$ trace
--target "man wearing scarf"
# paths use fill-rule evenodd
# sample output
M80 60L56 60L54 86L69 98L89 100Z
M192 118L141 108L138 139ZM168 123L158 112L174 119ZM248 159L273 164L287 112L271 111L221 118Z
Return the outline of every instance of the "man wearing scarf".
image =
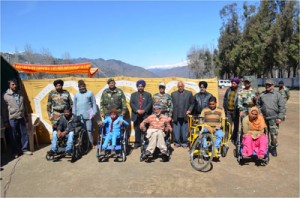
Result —
M48 96L47 109L48 116L50 121L52 122L53 130L53 131L57 130L57 125L58 121L63 113L64 109L67 108L72 108L73 103L70 95L68 91L63 89L64 82L63 81L63 80L58 79L53 82L55 89L50 92Z
M141 138L140 123L152 113L152 98L151 94L143 90L145 89L146 83L144 80L138 80L136 84L138 91L131 94L130 101L130 106L132 110L131 113L131 119L134 123L135 137L135 143L134 148L137 148L141 146Z
M87 90L85 82L83 80L79 80L78 82L78 86L79 90L75 95L74 100L73 110L73 114L77 116L82 116L83 121L83 125L85 129L88 133L91 147L92 146L94 142L93 141L93 134L92 136L93 128L93 119L95 116L97 112L96 100L94 95L92 91Z
M228 119L228 121L231 125L231 127L233 123L234 128L233 126L232 136L231 138L233 142L236 142L237 134L239 127L239 118L238 99L238 88L240 81L238 77L235 77L231 79L231 87L229 87L226 91L224 95L223 103L223 107L225 112L225 114Z
M242 123L243 129L243 140L242 138L243 145L243 149L242 153L243 157L248 157L253 155L254 151L259 159L263 159L266 153L267 148L268 144L268 139L265 133L264 134L264 129L268 127L267 126L262 115L257 107L253 107L249 110L249 114L244 118Z

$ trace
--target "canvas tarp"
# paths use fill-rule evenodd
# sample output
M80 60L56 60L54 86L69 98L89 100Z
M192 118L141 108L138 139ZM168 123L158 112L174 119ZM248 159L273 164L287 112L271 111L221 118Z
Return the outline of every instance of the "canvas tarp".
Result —
M53 83L54 79L43 79L39 80L24 80L23 83L25 87L26 91L33 113L39 115L41 122L43 126L39 126L38 135L39 141L50 143L51 133L52 135L51 127L46 110L47 101L49 92L54 88ZM189 90L193 92L193 94L199 92L199 88L198 84L200 80L204 80L208 82L208 86L207 91L209 92L218 98L218 83L217 78L205 79L191 79L171 77L165 78L143 78L146 82L145 90L151 93L152 95L158 92L158 86L159 82L164 82L166 85L166 92L170 94L177 89L177 83L179 80L183 81L185 85L185 89ZM107 78L80 78L70 77L68 78L62 78L64 81L64 89L68 90L73 98L78 89L77 83L79 79L83 79L87 85L87 89L93 92L96 98L96 103L100 109L100 100L103 90L107 88ZM126 97L128 111L131 112L129 101L131 93L137 91L136 82L141 78L125 77L122 76L118 77L114 77L117 87L123 90ZM125 118L129 121L131 116L128 114ZM133 127L131 125L131 135L134 135Z

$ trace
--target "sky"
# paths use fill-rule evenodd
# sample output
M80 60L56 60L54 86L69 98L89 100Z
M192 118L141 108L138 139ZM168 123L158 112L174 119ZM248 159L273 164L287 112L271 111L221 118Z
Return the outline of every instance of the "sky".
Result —
M94 59L98 58L119 60L129 64L146 68L154 68L160 66L171 66L183 64L186 60L187 54L192 47L205 47L211 50L217 47L222 23L219 12L224 6L233 2L227 1L5 1L1 0L1 52L22 52L27 44L37 53L42 53L46 48L55 58L63 58L67 52L71 58L84 57Z

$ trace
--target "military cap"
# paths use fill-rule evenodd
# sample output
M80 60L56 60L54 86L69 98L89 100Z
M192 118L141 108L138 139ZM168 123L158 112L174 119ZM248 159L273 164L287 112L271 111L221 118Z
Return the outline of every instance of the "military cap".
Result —
M265 82L265 84L274 84L274 81L271 79L267 79Z
M247 76L246 77L245 76L243 80L245 81L247 81L251 82L252 81L251 77Z
M107 80L107 84L108 84L113 81L116 81L112 78L110 78Z

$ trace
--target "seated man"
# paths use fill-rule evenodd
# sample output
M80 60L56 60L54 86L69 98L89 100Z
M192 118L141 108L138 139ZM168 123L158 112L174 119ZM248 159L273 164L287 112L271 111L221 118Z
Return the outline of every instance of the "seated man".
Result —
M149 141L149 144L146 150L146 156L148 156L152 155L156 147L158 147L163 155L166 156L167 152L167 149L166 144L164 139L165 135L164 131L168 132L166 131L172 132L172 129L170 123L170 118L169 118L161 113L161 106L159 105L154 105L153 107L154 113L143 120L144 121L140 124L140 128L143 132L144 131L146 130L145 123L149 124L149 127L146 133L146 137Z
M244 118L242 123L243 129L243 140L242 138L243 147L242 156L244 157L248 157L252 155L253 155L254 150L256 152L257 156L259 159L263 159L267 149L268 143L268 139L265 133L264 134L264 129L267 128L264 118L257 107L252 107L249 111L249 115L248 115Z
M217 101L216 97L212 96L209 99L209 106L203 109L200 116L204 118L204 123L212 127L213 131L212 131L216 137L215 142L215 155L221 156L219 155L221 155L219 151L220 146L222 139L222 138L224 135L223 131L221 130L222 126L222 119L225 118L225 113L223 109L219 107L215 106L217 105Z
M120 135L121 126L128 126L129 124L124 119L123 121L123 116L119 116L118 113L119 112L115 109L112 109L110 112L110 117L106 117L103 121L99 121L99 125L108 124L108 127L105 128L107 128L105 140L102 146L102 149L100 154L101 156L105 155L105 150L108 146L109 141L112 141L111 146L112 144L111 155L114 155L115 153L115 149L117 137L121 136Z
M79 118L72 114L72 110L68 108L65 108L64 111L63 115L60 118L58 122L57 131L53 131L51 145L51 150L49 151L48 152L49 155L53 155L56 153L57 149L57 140L66 137L67 139L66 153L67 155L71 155L72 153L73 139L76 126L77 127L81 126L81 123Z

